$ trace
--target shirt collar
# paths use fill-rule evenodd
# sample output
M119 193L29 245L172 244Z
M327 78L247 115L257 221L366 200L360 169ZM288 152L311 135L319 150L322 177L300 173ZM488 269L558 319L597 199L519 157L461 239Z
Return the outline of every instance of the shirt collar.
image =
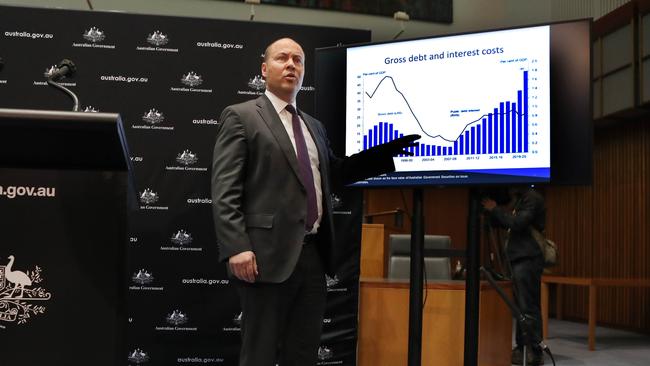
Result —
M277 113L281 113L286 107L289 103L281 99L267 89L264 94L268 97ZM293 103L291 103L296 110L298 110L297 107L295 100Z

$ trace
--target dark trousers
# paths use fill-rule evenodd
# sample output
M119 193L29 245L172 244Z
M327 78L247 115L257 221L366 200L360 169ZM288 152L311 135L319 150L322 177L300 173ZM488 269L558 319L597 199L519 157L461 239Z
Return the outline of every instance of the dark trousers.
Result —
M316 366L326 300L326 286L324 270L315 244L305 244L295 269L291 276L284 283L255 283L251 284L241 281L236 281L242 308L242 322L241 326L242 344L239 366L274 366L277 362L281 366Z
M512 269L512 276L514 284L514 293L517 305L519 306L522 313L532 318L531 323L532 333L537 339L542 340L541 311L541 277L543 270L543 259L540 255L536 257L517 259L511 263ZM516 340L517 346L531 345L529 340L525 339L521 327L517 323L516 336ZM536 352L542 352L535 344L532 351Z

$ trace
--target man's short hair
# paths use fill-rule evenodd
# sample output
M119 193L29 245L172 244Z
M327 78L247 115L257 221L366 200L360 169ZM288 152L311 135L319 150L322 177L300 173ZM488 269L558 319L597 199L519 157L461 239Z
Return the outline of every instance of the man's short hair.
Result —
M285 39L289 39L291 40L300 46L302 50L302 46L296 41L292 38L287 36L284 37L281 37L276 39L269 44L267 46L262 56L262 61L265 62L268 60L270 50L271 46L278 42L279 41Z

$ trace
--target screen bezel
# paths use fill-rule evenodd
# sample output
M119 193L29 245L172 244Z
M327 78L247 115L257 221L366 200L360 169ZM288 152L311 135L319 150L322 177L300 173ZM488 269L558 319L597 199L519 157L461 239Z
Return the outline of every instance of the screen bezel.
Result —
M365 43L316 49L316 115L321 118L328 128L334 152L341 157L345 153L345 124L340 123L345 120L345 93L341 93L341 88L345 89L347 48L415 41L419 40L546 26L550 26L551 39L550 43L551 103L551 176L549 181L528 178L503 180L497 174L494 180L486 179L475 181L397 184L353 184L364 188L393 187L467 185L534 184L587 185L592 183L593 167L592 156L593 150L592 95L592 83L591 36L592 20L587 18L574 20L489 29L407 39ZM558 100L570 91L565 85L577 85L584 82L585 86L574 92L572 98L580 100L582 111L577 111L572 104ZM584 40L573 39L567 41L566 37L558 37L558 32L583 32L588 40L585 44L575 44ZM566 52L571 52L570 61L557 62L567 57ZM576 48L581 52L578 60L574 57ZM565 90L555 93L560 85L564 86ZM573 159L561 159L568 154L572 154ZM568 118L560 115L571 115L569 123L564 123ZM585 29L570 30L573 27ZM581 68L576 73L575 67Z

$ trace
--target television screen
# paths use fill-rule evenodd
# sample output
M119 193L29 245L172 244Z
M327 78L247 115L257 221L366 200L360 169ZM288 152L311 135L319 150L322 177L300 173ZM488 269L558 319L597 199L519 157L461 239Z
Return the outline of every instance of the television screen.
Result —
M346 58L346 128L345 154L350 155L408 134L421 134L418 145L409 151L413 154L394 157L396 172L355 183L362 186L430 185L453 184L548 182L551 177L551 90L550 25L348 47Z

